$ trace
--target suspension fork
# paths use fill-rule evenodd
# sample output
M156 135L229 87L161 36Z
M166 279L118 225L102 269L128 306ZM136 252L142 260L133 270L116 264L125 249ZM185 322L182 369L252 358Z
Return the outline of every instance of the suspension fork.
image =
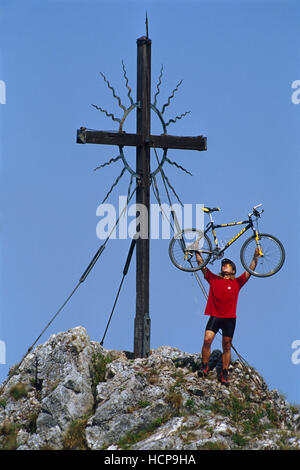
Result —
M257 249L258 247L259 256L262 257L264 256L262 248L259 241L260 239L259 233L257 229L254 228L253 223L252 221L252 228L255 238Z

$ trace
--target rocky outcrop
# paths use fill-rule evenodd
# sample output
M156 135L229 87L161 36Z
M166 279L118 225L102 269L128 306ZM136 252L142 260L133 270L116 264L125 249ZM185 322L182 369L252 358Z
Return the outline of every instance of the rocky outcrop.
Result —
M161 450L242 449L300 449L300 418L299 409L290 405L276 390L270 391L258 373L252 369L245 370L239 360L230 365L230 387L225 387L218 382L216 368L205 378L199 378L196 371L201 359L198 354L187 354L175 348L164 346L152 351L148 358L130 360L130 354L124 352L107 350L91 340L82 326L49 337L48 341L29 354L18 369L10 372L10 378L2 390L0 398L0 449L36 450L56 449ZM218 350L213 353L218 359Z

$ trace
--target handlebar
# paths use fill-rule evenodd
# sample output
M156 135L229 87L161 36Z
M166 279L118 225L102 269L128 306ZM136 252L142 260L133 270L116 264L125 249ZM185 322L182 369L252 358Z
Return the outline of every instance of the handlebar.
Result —
M260 215L264 212L263 208L261 211L257 210L258 208L262 206L262 204L259 204L253 207L253 212L249 213L248 215L250 218L253 214L256 217L260 217Z

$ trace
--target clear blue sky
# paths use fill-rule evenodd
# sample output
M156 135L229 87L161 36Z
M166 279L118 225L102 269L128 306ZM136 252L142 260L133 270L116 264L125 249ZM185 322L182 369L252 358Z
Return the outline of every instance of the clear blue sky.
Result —
M170 134L208 136L208 152L174 151L167 154L192 172L192 177L166 164L165 170L183 202L222 207L215 217L219 223L244 219L255 204L263 203L265 211L260 223L260 230L276 235L286 248L286 263L278 274L267 279L252 278L241 292L238 307L238 320L234 343L239 352L262 374L270 387L278 389L291 403L300 402L300 364L292 364L292 342L300 340L299 299L299 139L300 106L292 103L292 82L300 79L300 51L299 40L300 6L298 1L146 1L0 0L0 79L6 83L6 104L0 104L1 122L1 295L0 340L6 343L6 364L0 364L0 381L4 379L10 366L18 362L68 295L102 242L96 236L97 208L122 168L120 161L95 173L96 166L119 154L117 148L76 144L76 130L81 126L97 129L117 129L117 124L92 107L92 102L120 116L121 110L98 72L104 72L125 104L129 104L121 63L123 59L134 99L136 95L136 39L145 34L145 11L149 18L149 35L152 41L152 98L156 90L161 64L165 70L157 104L160 109L181 78L183 82L164 115L169 119L188 110L192 113L168 128ZM193 277L176 269L168 258L168 240L151 240L151 348L168 344L190 353L200 352L207 318L203 316L205 301ZM111 240L94 269L40 341L45 342L50 335L80 325L84 326L92 340L101 340L121 278L130 240ZM106 348L132 350L135 309L135 263L131 264L104 344ZM126 195L130 176L126 173L107 201L117 205L119 195ZM240 274L239 241L227 254L236 261ZM230 238L233 232L220 233L220 239ZM160 181L161 199L167 201ZM134 114L128 128L135 127ZM210 269L219 271L218 262ZM153 116L153 129L159 129ZM127 156L134 163L134 152ZM220 348L220 341L216 340L214 347Z

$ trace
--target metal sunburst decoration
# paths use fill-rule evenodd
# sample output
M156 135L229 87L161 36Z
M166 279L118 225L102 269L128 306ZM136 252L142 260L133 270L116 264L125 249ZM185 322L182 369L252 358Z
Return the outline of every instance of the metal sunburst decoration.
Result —
M109 112L98 105L92 104L94 108L103 113L114 121L119 123L118 132L122 133L124 124L130 113L138 107L139 103L134 101L131 95L132 89L130 88L125 66L122 60L123 75L125 80L125 85L128 91L127 95L131 105L127 107L123 105L121 99L116 93L115 89L110 83L104 74L101 71L100 74L104 81L112 92L113 96L117 101L119 106L122 110L123 114L121 118L117 117L112 113ZM157 104L157 98L159 94L162 81L163 71L163 66L161 66L160 73L156 87L156 92L154 96L154 102L150 106L152 111L154 111L160 120L163 130L163 134L167 134L167 129L169 125L181 119L191 112L187 111L165 122L164 115L166 109L170 104L179 88L182 83L181 79L169 96L166 103L162 106L161 110L158 109ZM138 178L139 176L132 168L127 161L124 154L123 147L119 146L119 155L96 167L94 171L101 169L120 160L122 160L124 167L112 185L102 202L103 204L107 199L112 191L120 181L126 170L130 173L130 179L128 191L128 197L130 192L131 186L134 178ZM150 175L156 189L155 194L158 198L158 189L155 176L160 171L166 182L181 205L182 204L174 188L163 171L162 167L165 162L175 166L179 169L190 175L190 172L173 160L170 160L167 156L168 149L163 149L163 154L160 162L157 156L156 149L154 148L158 162L158 166Z

